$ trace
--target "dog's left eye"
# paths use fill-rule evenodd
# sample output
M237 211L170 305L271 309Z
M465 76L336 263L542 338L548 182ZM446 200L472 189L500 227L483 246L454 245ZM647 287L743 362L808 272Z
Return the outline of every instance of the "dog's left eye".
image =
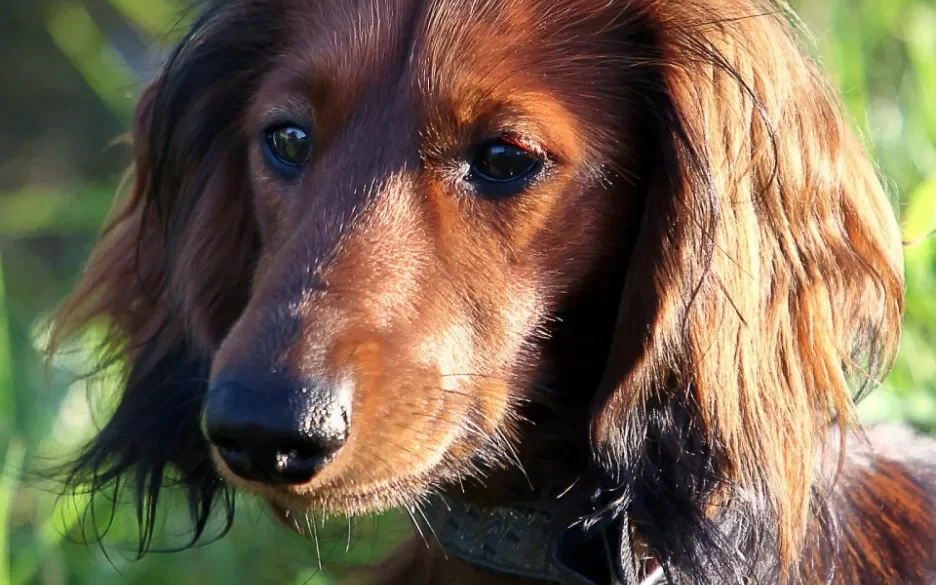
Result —
M509 194L521 190L526 184L543 166L543 160L528 150L503 139L498 139L483 144L478 147L470 163L470 169L467 179L478 189L483 192L495 191L499 194Z
M294 178L300 174L303 167L311 160L312 148L312 140L308 133L297 125L285 124L265 131L264 150L265 158L268 164L280 173L288 178Z

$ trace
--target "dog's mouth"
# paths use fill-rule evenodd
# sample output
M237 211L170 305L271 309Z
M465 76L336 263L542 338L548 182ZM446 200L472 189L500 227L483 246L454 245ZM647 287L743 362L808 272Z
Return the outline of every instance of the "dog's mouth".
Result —
M370 436L352 437L343 448L323 464L320 470L306 481L294 482L270 481L265 477L239 475L216 444L211 447L212 460L223 480L236 489L258 496L278 511L294 514L319 513L331 515L362 516L398 508L415 509L430 496L452 485L457 486L476 472L477 465L471 456L484 448L472 445L471 436L464 433L461 425L444 425L445 432L423 446L395 444L391 441L379 441Z
M513 431L515 406L505 377L442 375L437 366L422 366L408 354L397 355L388 343L381 350L392 357L376 361L377 366L363 367L363 350L355 351L356 367L323 369L316 377L246 368L241 365L221 367L213 377L202 410L202 430L210 446L211 458L221 478L236 489L252 494L284 510L359 517L398 508L415 508L429 496L460 489L461 483L489 474L492 468L512 465L519 436Z

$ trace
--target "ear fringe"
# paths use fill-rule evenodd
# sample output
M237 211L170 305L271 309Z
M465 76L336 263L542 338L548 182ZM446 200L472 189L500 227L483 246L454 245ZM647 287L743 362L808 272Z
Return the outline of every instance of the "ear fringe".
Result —
M266 61L278 53L270 43L281 38L279 20L264 14L265 1L240 3L218 2L208 6L169 58L159 78L142 94L134 124L135 174L132 188L101 235L83 276L54 319L49 350L52 354L83 329L99 321L109 327L103 362L124 361L129 371L115 413L97 436L61 471L70 492L112 495L112 513L123 487L132 487L140 533L139 554L144 554L152 542L161 489L171 483L185 488L194 525L193 544L206 530L211 510L220 497L225 514L224 533L233 518L233 499L214 469L208 444L200 433L200 413L210 370L210 354L236 319L249 292L249 280L257 237L249 214L249 198L231 188L243 188L240 117L259 77L268 69ZM98 537L107 531L110 522L96 523L94 505L89 518Z
M668 473L667 466L682 466L703 476L667 506L694 506L706 515L695 519L685 510L688 526L674 525L661 550L678 550L681 530L697 539L713 537L703 523L715 520L730 534L733 513L745 517L741 540L728 539L726 566L750 565L751 541L774 546L782 578L795 566L812 512L814 469L830 424L846 425L854 419L849 376L864 375L863 389L891 365L898 340L903 303L902 260L898 225L874 169L821 74L803 54L779 7L767 2L712 0L688 3L647 1L642 20L658 44L645 61L659 91L647 98L659 128L660 153L618 315L619 323L597 403L592 433L597 463L620 481L647 481L648 474ZM679 424L655 425L659 406L680 410L688 420ZM689 433L700 456L680 455ZM707 570L686 553L694 574Z
M80 331L101 320L109 332L102 345L99 366L101 370L117 361L130 364L119 402L109 421L69 464L47 473L65 480L65 493L89 495L91 499L81 526L84 535L102 539L110 529L124 488L131 488L139 527L138 555L144 554L152 545L161 488L173 482L186 490L193 526L192 545L204 534L216 499L220 494L225 518L222 534L229 528L233 517L233 496L224 487L211 462L209 448L198 430L202 400L207 388L209 360L192 346L166 308L165 290L152 284L165 282L157 238L143 217L144 200L139 193L146 179L137 179L136 186L102 235L80 282L54 318L47 352L52 356ZM101 496L107 501L108 513L100 510Z
M219 496L222 504L224 523L217 537L223 536L232 525L234 509L233 494L222 482L212 464L209 446L198 430L202 399L207 388L207 362L192 357L186 348L178 348L155 360L143 354L128 376L124 393L111 419L69 465L59 471L65 478L68 493L89 495L91 499L82 527L85 533L92 532L98 540L107 534L121 500L120 494L126 487L131 489L139 530L138 555L142 556L151 546L157 521L157 508L162 487L177 486L184 488L193 525L192 537L187 546L192 546L203 536ZM98 495L105 495L110 509L107 514L101 515ZM147 355L153 345L140 352ZM152 367L141 367L147 363L153 363Z
M65 493L88 494L92 498L82 525L83 532L101 538L109 531L123 488L132 486L139 531L138 553L142 555L152 544L160 491L169 476L186 490L194 528L192 544L204 533L216 496L221 495L226 519L223 532L227 531L233 516L233 501L211 464L209 447L198 431L202 398L207 389L208 361L192 348L166 310L163 293L145 287L143 283L151 275L162 281L162 264L151 239L144 235L148 231L141 219L142 200L134 190L102 236L83 277L54 320L48 351L51 356L79 331L103 318L110 332L102 347L100 369L118 360L131 364L119 402L109 421L69 464L49 472L65 480ZM109 513L101 513L99 494L108 499Z

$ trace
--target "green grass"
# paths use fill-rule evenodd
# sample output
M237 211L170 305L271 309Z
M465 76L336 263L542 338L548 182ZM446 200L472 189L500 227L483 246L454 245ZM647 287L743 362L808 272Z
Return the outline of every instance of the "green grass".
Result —
M54 486L21 481L21 469L40 455L61 455L80 443L93 426L82 384L74 384L63 370L81 366L81 352L47 370L36 347L45 317L66 292L80 270L94 236L111 205L116 178L78 175L69 182L20 181L0 195L0 364L0 585L235 584L326 585L328 577L318 571L313 542L276 526L256 504L246 499L231 533L215 543L176 554L154 554L135 562L135 528L130 512L121 511L103 547L76 544L89 500L57 500ZM821 60L839 87L891 187L907 240L920 240L906 249L908 298L905 333L898 361L884 388L872 394L860 407L864 420L899 419L936 431L936 247L936 238L925 237L936 227L936 4L935 0L800 1L800 13L812 29ZM108 36L100 5L107 4L111 18L122 18L151 44L169 44L185 21L180 0L93 0L63 0L44 4L40 27L83 86L74 89L95 95L110 122L126 128L142 81ZM327 568L363 562L379 556L409 530L398 516L358 521L350 552L346 552L348 524L337 520L318 530ZM185 539L181 505L167 506L157 546L170 547Z

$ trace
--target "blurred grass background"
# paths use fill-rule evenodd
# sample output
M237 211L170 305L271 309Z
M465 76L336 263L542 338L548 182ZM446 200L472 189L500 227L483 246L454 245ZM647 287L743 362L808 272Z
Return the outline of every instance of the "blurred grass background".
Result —
M117 518L105 549L74 544L82 536L75 524L87 501L57 501L53 493L22 481L20 470L40 454L54 456L75 447L96 425L87 408L85 384L74 384L67 373L81 368L84 357L80 351L46 369L40 356L41 324L77 277L130 155L126 146L112 141L128 129L136 97L188 19L182 0L2 0L0 8L0 436L0 585L213 584L257 583L325 585L330 579L317 568L315 543L277 527L257 505L242 506L232 533L216 543L169 556L156 553L134 563L136 531L130 516ZM793 3L814 34L819 56L839 87L890 184L908 240L922 240L906 249L908 296L906 324L899 361L885 385L861 405L864 420L899 419L936 432L936 354L932 351L936 322L936 239L923 237L936 227L936 0L801 0ZM377 557L408 530L393 517L359 522L352 531L355 545L346 553L349 526L341 522L320 528L320 551L330 564L355 563ZM157 546L168 547L184 542L178 508L169 507Z

